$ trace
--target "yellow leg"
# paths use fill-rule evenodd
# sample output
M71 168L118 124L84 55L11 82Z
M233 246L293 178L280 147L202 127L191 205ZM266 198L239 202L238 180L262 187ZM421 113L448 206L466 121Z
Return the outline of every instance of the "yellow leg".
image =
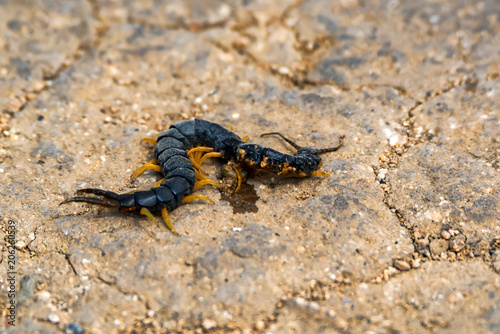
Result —
M196 147L191 149L186 153L189 155L193 154L195 152L213 152L213 148L201 146L198 147Z
M191 195L190 195L183 198L183 203L185 204L199 199L207 201L211 203L212 204L214 204L214 202L209 198L203 195L195 194Z
M200 166L207 158L214 157L222 157L222 154L218 152L210 152L212 153L207 153L202 157L199 160Z
M313 175L319 175L323 176L325 175L329 175L333 172L325 172L317 170L318 171L314 171L310 174Z
M156 139L152 138L144 138L140 140L142 141L140 142L144 141L150 143L154 146L156 145Z
M245 136L242 140L242 142L247 142L249 140L249 136Z
M146 170L151 169L156 171L157 172L161 172L162 170L161 166L157 165L157 159L153 159L153 160L147 162L142 166L139 168L132 174L131 179L132 182L140 175Z
M192 157L201 167L201 163L200 161L204 153L205 152L199 151L192 153Z
M216 187L216 188L220 188L221 186L218 182L211 180L207 178L204 179L199 181L195 183L194 188L194 190L196 190L200 188L205 185L212 185Z
M161 186L161 182L162 184L166 179L164 178L160 180L153 184L153 187L157 187Z
M229 163L225 165L223 173L225 177L230 178L231 182L230 187L234 186L236 182L237 186L234 192L238 192L239 191L244 180L247 176L247 174L245 170L241 170L238 164L237 164L230 162Z
M199 172L204 174L207 175L206 170L205 172L201 166L198 161L197 161L193 158L194 159L190 159L191 163L192 163L196 171L197 169Z
M194 171L195 171L195 175L197 180L203 180L207 179L207 177L203 175L195 168Z
M140 214L144 215L148 218L155 223L159 222L157 220L147 208L141 208L140 213Z
M237 181L237 187L235 191L236 192L238 192L240 190L242 182L242 177L241 172L237 166L235 164L233 167L234 172L235 170Z
M179 234L175 229L171 222L170 221L168 214L168 212L166 208L162 208L161 211L162 216L164 221L166 225L175 235L179 235Z
M194 167L199 171L204 174L207 174L203 169L201 166L200 160L203 153L204 152L212 152L214 148L199 146L201 147L197 147L190 149L187 153L189 158Z
M200 172L196 174L198 179L205 179L205 176L201 177L201 173L207 174L201 166L206 159L212 157L222 157L222 154L218 152L213 152L213 148L200 146L201 147L196 147L192 149L187 152L189 158L191 162L195 168L195 172Z

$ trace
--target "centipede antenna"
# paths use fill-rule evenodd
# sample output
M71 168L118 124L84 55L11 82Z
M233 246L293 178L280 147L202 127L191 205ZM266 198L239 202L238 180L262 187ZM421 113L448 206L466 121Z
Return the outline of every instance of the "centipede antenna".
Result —
M270 132L272 133L267 133L261 134L261 137L272 135L277 135L281 137L284 140L295 148L295 149L300 150L302 147L298 145L289 139L285 137L280 133L276 132Z
M113 192L100 189L92 188L85 188L83 189L79 189L75 192L80 193L90 193L96 195L101 196L107 199L111 199L116 200L118 199L118 194Z
M81 202L100 205L105 207L114 208L119 208L120 204L117 200L109 199L104 199L97 197L73 197L68 199L67 199L60 203L60 205L71 202Z
M339 139L339 144L335 147L328 148L316 149L314 151L319 154L336 151L337 150L343 145L345 137L345 135L342 135Z

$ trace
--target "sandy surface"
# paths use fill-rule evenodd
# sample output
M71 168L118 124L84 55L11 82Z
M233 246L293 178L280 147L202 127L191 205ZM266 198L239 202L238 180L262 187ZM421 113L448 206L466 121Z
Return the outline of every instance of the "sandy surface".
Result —
M0 205L1 221L0 304L9 305L9 252L14 252L16 327L4 322L9 311L3 308L0 328L16 334L30 331L70 333L202 333L393 333L397 332L492 333L500 331L500 5L499 1L271 1L162 1L64 0L36 1L0 0ZM153 156L151 148L139 140L156 136L176 121L196 117L215 121L256 142L291 154L293 150L276 137L259 138L260 133L280 131L304 146L335 146L340 135L346 135L345 145L338 152L325 154L322 169L330 175L288 179L270 174L251 178L243 196L229 198L210 186L197 191L215 200L213 205L198 201L179 207L170 214L180 237L140 215L78 204L58 205L84 186L124 192L150 188L161 176L149 170L131 184L130 174ZM220 180L223 161L212 159L205 165L212 179ZM15 249L9 246L10 225L15 227Z

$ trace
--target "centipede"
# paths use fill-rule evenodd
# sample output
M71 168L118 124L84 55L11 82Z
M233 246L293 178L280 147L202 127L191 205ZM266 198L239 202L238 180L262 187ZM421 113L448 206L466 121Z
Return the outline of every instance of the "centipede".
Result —
M154 184L152 189L119 194L111 191L94 188L77 189L76 196L64 200L60 205L72 202L82 202L120 210L126 212L137 211L157 223L154 213L160 213L165 224L174 234L179 235L171 222L168 213L183 204L198 200L214 203L210 198L193 192L205 185L211 185L220 188L221 184L208 178L202 167L203 162L210 157L219 158L229 161L237 192L249 171L264 171L286 176L303 177L311 175L326 175L330 173L319 170L322 162L321 154L338 150L343 144L345 136L340 137L338 146L318 149L309 147L301 147L278 132L265 133L260 136L277 135L297 150L293 156L261 145L249 143L230 130L216 123L201 119L181 121L173 124L156 138L144 138L143 140L154 145L154 159L147 162L133 173L131 178L132 182L146 170L153 170L162 174L163 178Z

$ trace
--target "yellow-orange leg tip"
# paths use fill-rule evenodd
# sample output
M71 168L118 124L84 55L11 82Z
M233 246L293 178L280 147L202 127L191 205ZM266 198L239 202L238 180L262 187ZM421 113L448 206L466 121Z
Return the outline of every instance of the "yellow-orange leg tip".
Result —
M202 157L199 160L200 165L208 158L212 157L216 157L218 158L222 157L222 154L219 152L209 152L211 153L207 153Z
M131 177L131 182L134 182L138 176L142 174L145 170L147 170L151 169L157 172L162 172L162 170L161 166L157 165L157 159L153 159L153 160L147 162L133 173Z
M333 172L329 171L331 172L327 172L316 170L318 171L314 171L310 174L313 175L318 175L322 176L329 175Z
M159 222L157 220L150 211L146 208L141 208L140 213L140 214L144 215L149 219L155 223Z
M183 204L186 204L196 200L202 200L210 202L211 204L215 204L211 199L203 195L195 194L191 195L190 195L183 198Z
M179 234L174 227L171 222L169 217L168 212L166 208L162 208L161 211L161 212L164 222L169 229L177 236L179 235Z
M242 142L246 142L251 138L249 136L245 136L242 140Z
M221 186L218 182L211 180L207 178L204 179L199 181L194 184L194 190L196 190L202 187L203 186L208 185L212 185L217 188L221 188Z
M142 139L141 138L141 142L147 142L153 145L154 147L156 144L156 139L147 137Z
M167 179L165 178L162 179L158 181L153 184L153 187L157 187L161 186L161 184Z

